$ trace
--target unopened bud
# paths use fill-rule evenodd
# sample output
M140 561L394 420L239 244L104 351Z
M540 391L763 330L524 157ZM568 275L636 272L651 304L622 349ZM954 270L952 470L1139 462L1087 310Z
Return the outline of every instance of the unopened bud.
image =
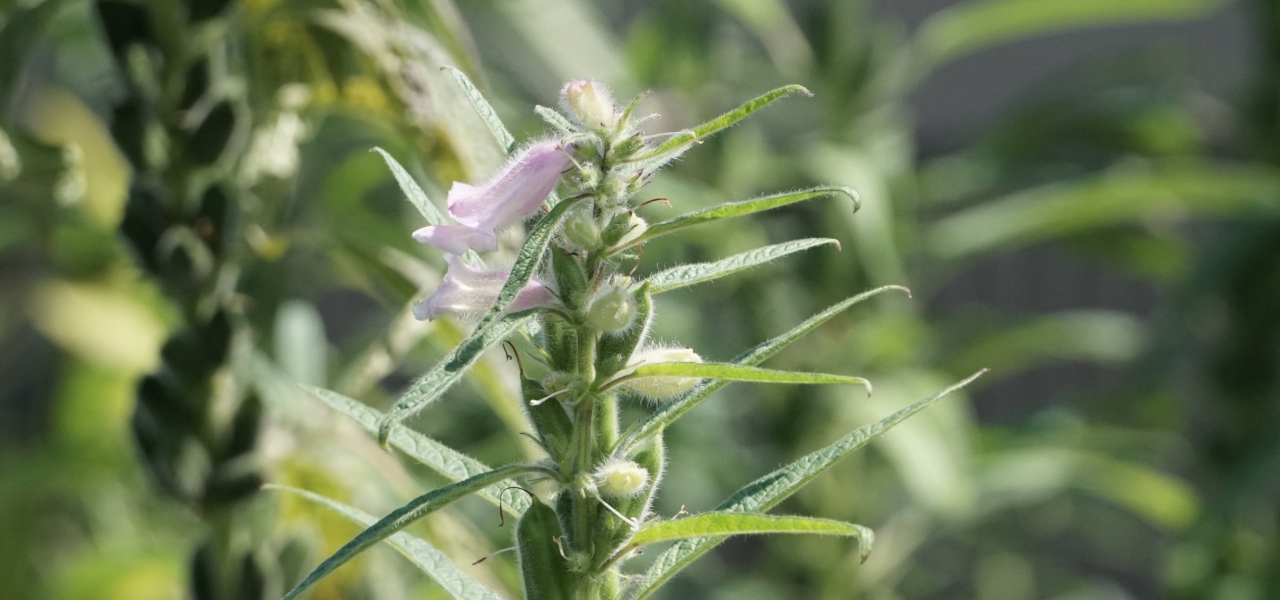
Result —
M625 381L625 385L636 392L657 400L667 400L688 392L699 383L701 378L675 375L656 375L639 377ZM702 363L701 357L689 348L655 348L637 353L630 362L629 366L634 368L649 364L679 362Z
M594 474L596 483L600 492L605 495L614 498L620 498L633 497L642 492L649 478L649 471L633 461L611 456L604 464L597 468Z
M610 284L598 291L590 300L585 316L586 323L594 328L607 333L614 333L627 329L634 323L637 310L637 302L634 295L624 287L614 284Z
M577 250L590 251L598 249L601 245L601 231L596 221L589 210L575 212L565 221L564 230L565 237Z
M647 230L647 222L639 216L632 214L628 220L627 225L627 229L618 242L618 244L625 244L637 238Z
M563 101L578 118L583 125L595 129L609 129L616 123L616 115L614 101L608 88L601 84L590 80L574 80L567 83L561 93Z

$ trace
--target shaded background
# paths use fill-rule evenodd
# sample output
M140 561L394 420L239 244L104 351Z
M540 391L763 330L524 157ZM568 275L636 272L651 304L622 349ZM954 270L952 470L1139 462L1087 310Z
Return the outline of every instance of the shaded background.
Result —
M724 201L820 183L850 184L863 194L861 212L830 199L648 245L641 270L716 257L799 236L834 236L845 244L659 299L656 336L725 359L842 298L880 284L908 284L915 297L885 299L832 322L774 360L777 367L866 375L877 385L871 400L851 390L732 386L669 430L669 472L657 511L709 508L747 481L981 367L993 369L968 395L938 404L820 478L779 510L859 522L877 529L877 551L861 567L851 542L791 537L733 540L666 587L666 598L1270 598L1280 594L1280 170L1280 7L1269 1L1182 0L898 2L738 0L621 2L425 0L98 2L44 0L0 3L0 336L0 583L16 598L273 598L356 530L314 509L255 490L264 479L313 489L381 514L439 481L380 452L363 434L299 392L290 380L323 385L381 407L460 338L464 324L413 322L405 308L439 282L441 258L407 238L421 223L370 146L382 146L405 163L438 203L452 181L484 177L503 155L440 64L467 70L520 140L545 133L531 106L553 105L564 79L597 77L625 98L647 89L656 132L691 126L781 83L803 83L816 97L787 99L693 150L648 190L674 204L644 209L649 221ZM513 371L498 353L413 426L494 464L528 454ZM390 551L378 550L316 588L314 598L433 598L442 594ZM417 531L464 565L510 542L487 507L465 502L424 522ZM502 556L466 570L497 589L518 590L512 561Z

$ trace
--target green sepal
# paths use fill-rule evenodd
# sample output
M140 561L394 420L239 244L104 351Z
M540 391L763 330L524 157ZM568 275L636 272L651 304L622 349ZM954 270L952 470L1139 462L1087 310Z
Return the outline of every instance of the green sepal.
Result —
M549 365L555 372L570 373L576 371L577 351L577 331L573 326L557 316L548 315L542 319L542 345L549 358Z
M576 597L578 578L569 572L556 539L564 537L555 510L540 501L535 501L518 522L516 533L517 556L524 584L524 599L529 600L562 600Z
M577 311L587 299L589 284L588 276L580 259L560 248L551 248L551 261L552 269L561 299L570 310Z
M601 238L605 247L611 247L617 244L626 234L630 229L630 214L627 212L619 212L612 217L601 233Z
M646 281L635 291L636 301L636 317L631 327L617 334L602 336L598 344L596 366L597 379L608 378L624 367L645 337L652 321L652 298L649 285Z
M532 403L546 397L547 393L539 382L528 379L522 379L522 390L531 421L536 429L539 442L557 464L562 464L568 455L572 438L573 428L572 420L559 401L555 399L547 400L534 404Z

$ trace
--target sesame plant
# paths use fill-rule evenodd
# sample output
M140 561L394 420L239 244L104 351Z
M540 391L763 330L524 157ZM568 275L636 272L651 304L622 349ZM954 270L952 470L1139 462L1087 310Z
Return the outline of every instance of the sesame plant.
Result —
M440 286L413 310L418 319L456 318L476 324L473 331L431 370L413 384L385 414L327 389L309 388L315 396L360 423L382 442L423 463L453 483L426 493L380 519L311 492L290 489L367 527L322 563L285 597L291 599L377 542L388 541L456 598L498 598L428 543L401 530L462 497L474 495L498 506L500 516L517 516L513 543L527 599L581 599L646 598L685 566L734 534L802 533L854 537L865 561L874 540L871 530L859 525L814 517L768 514L774 507L841 459L930 403L972 381L977 375L921 400L751 482L709 512L660 516L650 509L664 473L663 430L730 382L856 385L871 393L871 383L857 376L763 369L762 362L832 317L869 298L906 287L888 286L854 295L729 361L709 360L676 342L650 339L655 295L722 277L807 249L839 242L832 239L802 239L764 247L712 262L680 265L641 276L644 243L709 222L747 215L825 196L844 195L857 207L857 193L844 186L817 187L707 208L649 225L638 213L650 202L641 193L656 172L704 139L786 95L808 91L798 85L778 88L692 130L646 135L636 111L643 95L620 107L601 83L574 80L563 87L561 112L538 106L553 135L518 147L486 101L459 70L452 72L509 156L507 164L481 184L455 183L447 195L447 216L437 209L402 167L382 153L401 187L429 224L413 233L415 239L443 251L447 271ZM443 396L486 351L505 344L518 363L532 437L546 456L541 460L492 468L401 424ZM498 232L526 221L533 221L510 269L497 268L483 256L499 248ZM629 573L623 568L647 546L675 541L642 573ZM635 422L619 423L619 402L634 402L653 409Z

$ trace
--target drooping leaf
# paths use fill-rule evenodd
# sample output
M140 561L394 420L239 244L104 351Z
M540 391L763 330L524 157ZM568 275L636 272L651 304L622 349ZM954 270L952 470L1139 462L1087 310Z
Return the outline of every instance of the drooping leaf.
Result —
M307 577L285 596L284 600L292 600L315 583L371 546L395 534L409 525L454 501L473 493L492 484L517 475L542 470L538 467L517 464L498 468L483 474L434 490L415 499L372 524L314 569Z
M739 490L719 505L715 510L727 512L760 513L769 510L797 491L848 454L861 448L902 421L941 398L967 385L983 374L983 370L958 383L910 405L874 423L858 429L823 448L811 453L756 480ZM707 536L682 540L660 555L646 572L644 586L635 596L636 600L646 598L678 572L724 540L724 536Z
M1068 2L1044 2L1040 0L979 0L961 3L936 13L922 25L915 41L923 56L933 64L939 64L979 49L1028 37L1080 28L1110 25L1194 20L1202 17L1225 4L1220 0L1072 0Z
M429 224L439 226L451 223L426 194L404 167L382 148L375 147L370 150L377 152L384 160L391 171L396 181L408 200L419 212Z
M650 226L639 236L611 250L610 253L615 253L629 247L645 243L655 238L690 227L713 221L756 213L832 194L844 194L853 200L855 212L859 207L859 197L856 191L847 186L822 186L808 189L782 193L740 202L724 204L696 211L675 217Z
M501 596L481 584L462 571L442 552L424 540L401 531L388 537L387 542L435 581L453 597L462 600L502 600ZM350 506L305 490L280 485L266 485L265 489L273 489L296 494L332 510L355 523L368 527L378 520L371 515ZM286 597L293 597L298 590Z
M883 286L846 299L813 316L790 330L758 345L735 358L732 364L748 366L758 365L804 335L838 314L870 298L891 290L901 291L910 295L910 290L901 286ZM635 441L647 438L673 422L710 396L730 383L722 380L704 382L682 398L666 404L663 409L651 415L623 440L620 447L629 448Z
M870 382L863 378L830 374L784 371L726 363L666 362L648 364L637 367L628 374L613 381L606 388L625 383L630 380L643 377L664 376L702 378L729 381L744 381L768 383L827 384L850 384L863 386L869 395L872 390Z
M389 439L390 445L398 449L451 481L461 481L492 471L491 467L438 441L404 426L393 426ZM349 417L367 431L376 435L378 429L377 424L382 417L382 413L360 402L329 390L310 386L302 386L309 392L339 412ZM530 502L526 495L517 493L502 493L511 484L507 481L500 481L476 492L477 495L496 505L500 504L517 517L526 510Z
M516 150L515 140L500 119L493 108L467 76L459 69L449 66L444 66L441 70L447 70L453 76L476 111L485 123L495 139L508 155Z
M748 251L714 262L685 264L650 275L643 280L650 284L650 293L655 294L693 285L723 277L756 266L770 262L784 256L822 245L833 244L839 247L839 241L828 238L807 238L766 246Z
M731 535L780 533L834 535L857 537L863 561L869 555L874 538L872 531L862 526L833 520L800 516L786 516L716 511L678 519L661 521L640 529L628 545L629 549L655 543L713 536L721 539Z
M379 442L385 447L392 426L416 412L438 398L478 360L484 351L502 341L509 334L524 324L534 310L505 316L503 314L530 280L537 269L554 233L567 211L584 198L580 196L560 202L532 228L512 267L510 276L492 306L470 335L407 391L379 422Z

